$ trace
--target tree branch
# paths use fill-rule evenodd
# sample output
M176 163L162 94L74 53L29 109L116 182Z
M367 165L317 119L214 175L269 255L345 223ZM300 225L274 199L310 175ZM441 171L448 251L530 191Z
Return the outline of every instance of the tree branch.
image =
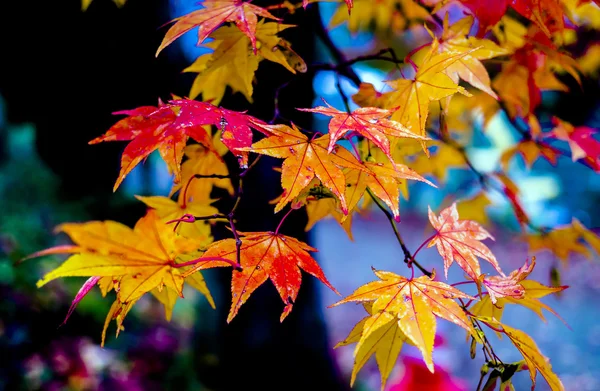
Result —
M413 256L410 252L405 243L397 227L393 216L385 207L381 202L372 192L368 187L367 191L373 200L386 216L392 226L393 230L398 242L402 249L404 256L404 262L412 269L414 264L423 274L431 278L433 273L426 269L415 260Z

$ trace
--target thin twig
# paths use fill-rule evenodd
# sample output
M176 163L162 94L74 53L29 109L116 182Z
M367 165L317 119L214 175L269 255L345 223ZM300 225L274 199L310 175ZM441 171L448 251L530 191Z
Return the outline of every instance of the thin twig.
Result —
M401 247L404 255L404 262L412 269L413 265L417 267L423 274L431 278L432 272L427 270L414 259L406 245L397 227L393 215L385 207L381 202L372 192L368 187L367 191L373 200L386 216L390 223L392 227L397 240Z

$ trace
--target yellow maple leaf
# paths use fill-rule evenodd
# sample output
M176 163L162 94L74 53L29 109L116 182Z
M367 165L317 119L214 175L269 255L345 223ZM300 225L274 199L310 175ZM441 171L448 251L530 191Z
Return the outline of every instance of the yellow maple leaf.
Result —
M493 319L485 319L486 323L501 328L502 332L506 335L523 356L528 368L532 384L532 390L536 386L536 376L538 372L544 377L552 391L564 391L565 389L561 381L553 371L548 358L543 355L531 337L522 331L500 323Z
M459 298L471 299L470 296L445 283L435 281L427 276L409 279L387 271L373 270L380 280L367 283L356 290L349 296L331 306L335 306L350 302L372 302L372 314L365 322L362 334L355 351L360 351L361 345L365 344L371 335L383 326L395 321L406 336L421 352L428 368L432 373L434 369L432 358L433 345L436 328L436 316L447 320L467 330L479 341L480 337L475 331L465 312L454 299Z
M231 195L235 194L230 178L194 178L195 175L205 176L216 175L224 177L228 176L229 172L226 163L221 159L212 151L199 144L193 144L185 147L184 152L187 159L181 166L181 181L173 183L169 196L171 196L181 189L178 198L178 203L183 206L190 202L200 202L209 203L212 201L210 195L214 187L217 187L225 190ZM215 133L212 139L214 148L217 153L222 156L228 152L227 148L220 140L220 131Z
M57 229L67 234L76 245L70 246L59 246L33 255L37 256L61 253L73 254L58 267L44 276L37 284L40 287L57 278L75 276L100 277L101 289L104 295L114 286L117 295L117 299L107 322L120 316L117 329L121 328L122 319L131 307L142 295L155 289L159 291L170 289L181 297L184 281L184 277L177 264L200 257L198 250L202 243L197 239L186 238L174 232L172 226L164 223L154 210L149 210L147 214L138 221L133 229L114 221L95 221L83 223L68 223L60 225ZM201 286L200 280L196 277L192 285Z
M549 250L558 258L565 263L572 254L581 254L590 259L591 253L587 246L591 247L597 254L600 254L600 237L596 234L588 229L574 217L571 224L564 225L556 227L550 232L528 234L525 238L529 245L531 251Z
M385 93L387 100L385 108L393 111L391 119L401 123L414 133L422 136L426 136L426 125L430 102L442 99L458 93L471 96L464 88L457 85L445 72L448 67L473 52L473 49L459 53L452 53L448 52L438 53L438 41L433 41L429 52L417 68L413 79L403 78L385 82L392 88L391 92Z
M431 20L431 14L415 0L354 0L352 12L349 14L345 3L341 2L336 11L331 18L329 25L330 29L347 22L350 32L355 33L359 31L368 31L373 24L377 32L397 32L402 31L414 25L420 25L427 20Z
M227 86L231 87L234 92L241 92L249 102L252 102L253 87L252 82L259 63L263 59L278 63L293 73L306 71L306 65L299 56L291 57L294 52L290 49L289 44L276 34L292 26L272 22L264 23L264 19L256 25L257 54L253 53L248 36L234 26L222 26L210 35L215 40L202 46L213 49L213 52L202 55L183 72L198 73L191 88L190 95L192 99L202 94L202 99L218 105L223 97Z
M485 192L481 191L470 198L461 200L457 202L457 210L462 219L467 220L471 220L476 221L482 224L487 224L489 220L484 208L492 204Z
M457 85L460 79L461 79L497 99L496 93L491 89L489 76L486 69L480 60L484 60L510 53L510 51L497 45L493 42L487 39L479 39L468 35L474 19L471 15L449 25L448 15L446 13L443 24L443 31L438 44L436 45L438 53L462 53L469 52L468 54L447 66L444 71ZM431 31L432 38L436 39Z
M411 343L399 326L398 322L394 319L383 325L372 333L361 343L361 339L366 323L373 314L371 303L365 303L365 308L369 314L355 325L346 338L337 344L334 348L336 348L354 343L360 343L356 348L354 354L354 363L351 378L351 386L353 386L357 375L360 370L374 353L381 375L381 390L384 390L388 378L393 368L404 343Z
M94 0L81 0L81 7L82 11L86 11L92 2ZM112 0L117 6L118 7L120 8L124 6L127 0Z

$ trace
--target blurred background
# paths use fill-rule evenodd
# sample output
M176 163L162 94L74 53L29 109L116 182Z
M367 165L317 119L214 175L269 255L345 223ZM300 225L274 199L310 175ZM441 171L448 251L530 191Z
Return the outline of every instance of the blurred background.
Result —
M353 346L332 349L364 314L361 306L348 305L326 309L339 298L309 277L305 278L294 310L284 323L279 323L280 300L271 285L261 286L230 325L225 323L230 297L227 271L206 271L206 277L218 308L213 311L204 298L190 291L176 305L171 323L165 321L162 307L153 297L144 297L132 311L118 340L110 334L105 348L100 348L100 331L110 304L95 289L83 300L67 324L60 327L72 299L84 280L79 278L56 280L38 291L34 283L61 260L52 256L14 265L23 255L64 242L65 237L52 235L53 228L61 222L113 219L132 226L146 209L133 195L167 195L172 182L160 157L154 155L132 172L117 193L111 192L124 143L88 146L87 142L106 131L116 120L110 113L167 100L172 94L187 95L194 75L180 73L200 54L193 31L157 57L153 56L164 34L163 24L198 7L190 0L129 0L121 7L111 0L94 0L84 13L79 0L2 1L0 7L3 59L0 74L0 283L0 390L161 390L306 389L349 390ZM507 308L504 321L531 334L569 390L599 390L600 386L600 325L596 320L600 310L600 268L597 258L574 257L563 265L551 253L539 253L533 279L550 285L550 269L556 268L568 290L543 300L560 314L569 327L549 313L545 324L532 312L521 308ZM332 284L345 296L374 277L370 267L407 273L386 217L375 209L353 219L353 242L333 218L324 220L306 234L306 217L301 213L292 214L283 231L320 249L316 257ZM508 171L521 190L523 207L537 225L551 227L570 223L573 216L592 229L599 226L600 176L585 166L561 157L557 168L540 159L530 170L516 158ZM463 331L440 320L433 359L439 366L433 376L426 370L416 349L404 348L388 385L389 390L475 390L483 357L471 360ZM320 37L289 29L284 35L306 62L334 62L322 39L331 39L349 58L390 45L411 49L425 38L419 29L399 40L379 31L352 33L344 23ZM409 200L402 200L400 228L410 249L416 249L429 234L426 217L427 205L438 211L451 198L472 197L474 176L466 169L451 169L446 182L440 189L411 185ZM305 127L326 132L327 122L293 110L321 104L321 97L337 108L343 107L334 72L322 71L309 83L293 80L280 96L282 115ZM278 221L267 202L280 193L274 160L264 159L251 174L240 212L240 231L272 230ZM597 78L586 77L581 89L565 78L571 93L544 93L540 117L559 111L562 119L596 128L600 126L600 91ZM530 255L509 203L492 191L488 226L496 241L490 246L505 270L518 269ZM500 113L484 129L475 121L475 141L466 152L481 172L496 171L501 154L518 140L518 133ZM239 94L227 96L220 105L270 120L277 87L293 78L272 64L261 64L256 77L258 84L252 106ZM291 16L288 23L328 23L339 4L312 6ZM373 361L360 372L355 390L377 390L381 381ZM360 64L352 67L364 82L381 83L387 72L376 64ZM442 262L435 250L422 250L419 260L425 267L441 270ZM497 353L508 361L519 361L519 353L504 341L494 341ZM526 372L515 376L516 390L529 389L530 381ZM350 96L358 89L343 77L340 86ZM588 26L590 43L597 39L597 31ZM448 277L461 279L456 267ZM536 390L548 387L540 377ZM253 1L262 6L277 2ZM228 233L215 232L217 239Z

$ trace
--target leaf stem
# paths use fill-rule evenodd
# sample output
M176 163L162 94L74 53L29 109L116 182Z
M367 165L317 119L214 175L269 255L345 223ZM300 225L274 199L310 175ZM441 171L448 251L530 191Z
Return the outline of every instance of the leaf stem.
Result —
M195 265L202 262L215 261L222 261L227 263L231 265L235 270L241 271L242 267L239 262L235 262L226 258L220 257L201 257L194 260L189 261L181 263L176 263L172 262L168 264L174 268L181 268Z
M275 235L277 235L278 234L281 227L283 223L286 219L292 212L295 209L291 208L290 209L283 217L279 223L275 231Z
M404 261L409 268L413 269L413 265L417 267L423 274L431 278L432 272L427 270L415 260L414 256L410 252L405 243L397 227L393 216L391 212L389 212L381 202L372 192L368 187L367 190L368 193L379 208L386 216L390 223L392 227L397 240L401 247L404 255Z
M417 249L413 255L413 257L417 255L424 246L428 243L435 237L437 233L435 233L426 239Z

